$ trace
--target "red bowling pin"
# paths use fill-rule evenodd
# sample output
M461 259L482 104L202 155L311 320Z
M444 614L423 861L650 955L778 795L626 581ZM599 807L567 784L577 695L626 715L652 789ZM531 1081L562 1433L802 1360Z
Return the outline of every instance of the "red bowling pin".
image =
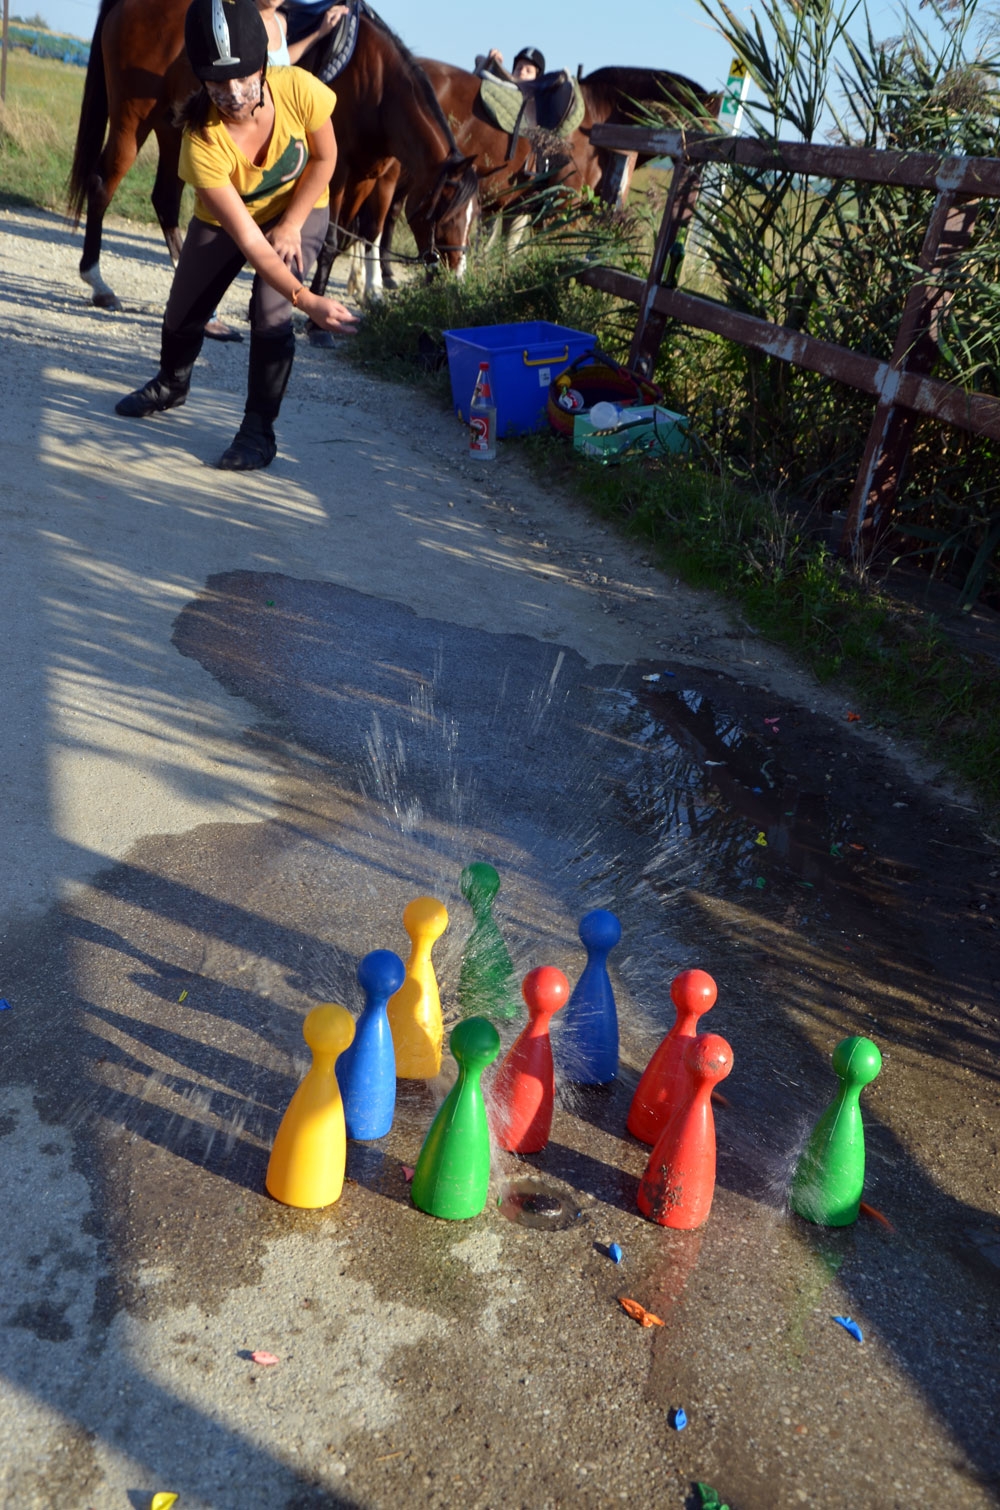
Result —
M702 970L692 969L679 974L671 984L671 996L677 1010L675 1023L652 1056L636 1088L627 1119L628 1130L640 1141L650 1145L654 1144L673 1110L678 1097L686 1095L687 1083L683 1067L685 1051L690 1040L695 1037L699 1018L713 1006L717 997L717 987L712 977Z
M493 1134L502 1147L511 1152L525 1154L541 1152L549 1141L554 1105L554 1068L549 1032L551 1016L569 1000L569 984L564 974L554 967L539 967L525 976L521 991L529 1011L529 1021L507 1054L496 1075L491 1096Z
M711 1097L713 1087L730 1073L734 1058L729 1044L717 1034L707 1034L687 1039L682 1066L687 1080L687 1095L677 1103L676 1109L658 1138L641 1181L637 1200L640 1211L661 1225L677 1229L689 1230L699 1227L709 1216L714 1192L716 1168L716 1142Z

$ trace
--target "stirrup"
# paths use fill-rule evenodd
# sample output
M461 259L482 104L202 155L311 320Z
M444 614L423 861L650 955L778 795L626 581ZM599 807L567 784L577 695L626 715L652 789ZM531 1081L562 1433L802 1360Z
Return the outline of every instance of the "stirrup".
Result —
M123 397L115 406L115 412L122 417L144 418L163 411L182 406L186 402L188 386L177 387L161 380L159 375L139 389Z

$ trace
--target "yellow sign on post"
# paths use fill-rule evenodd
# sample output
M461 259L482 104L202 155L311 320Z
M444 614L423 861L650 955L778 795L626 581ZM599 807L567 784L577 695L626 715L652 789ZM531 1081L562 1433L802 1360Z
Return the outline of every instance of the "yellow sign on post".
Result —
M736 57L732 59L719 112L720 123L733 135L738 133L742 120L744 103L749 90L751 80L747 64L741 59Z

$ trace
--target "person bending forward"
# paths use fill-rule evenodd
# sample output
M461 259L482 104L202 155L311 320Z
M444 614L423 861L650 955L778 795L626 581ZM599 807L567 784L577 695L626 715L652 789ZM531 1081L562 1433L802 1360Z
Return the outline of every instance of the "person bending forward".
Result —
M309 73L295 67L278 70L267 80L267 32L253 0L193 0L184 23L188 58L202 88L182 107L181 176L196 189L195 210L174 276L162 328L160 368L155 377L115 405L119 415L141 418L184 404L204 335L204 325L247 260L255 270L250 309L251 334L246 408L242 425L217 465L231 471L268 467L276 453L274 428L295 355L291 308L300 308L318 327L335 332L351 330L357 323L342 303L312 294L301 281L318 254L328 223L329 182L337 159L331 116L336 96Z

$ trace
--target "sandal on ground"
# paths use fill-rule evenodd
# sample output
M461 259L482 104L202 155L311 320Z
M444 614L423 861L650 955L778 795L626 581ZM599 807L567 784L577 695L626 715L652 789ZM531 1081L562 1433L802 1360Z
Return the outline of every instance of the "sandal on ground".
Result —
M214 318L207 322L204 328L204 333L207 338L221 342L242 342L244 338L240 332L217 318Z

